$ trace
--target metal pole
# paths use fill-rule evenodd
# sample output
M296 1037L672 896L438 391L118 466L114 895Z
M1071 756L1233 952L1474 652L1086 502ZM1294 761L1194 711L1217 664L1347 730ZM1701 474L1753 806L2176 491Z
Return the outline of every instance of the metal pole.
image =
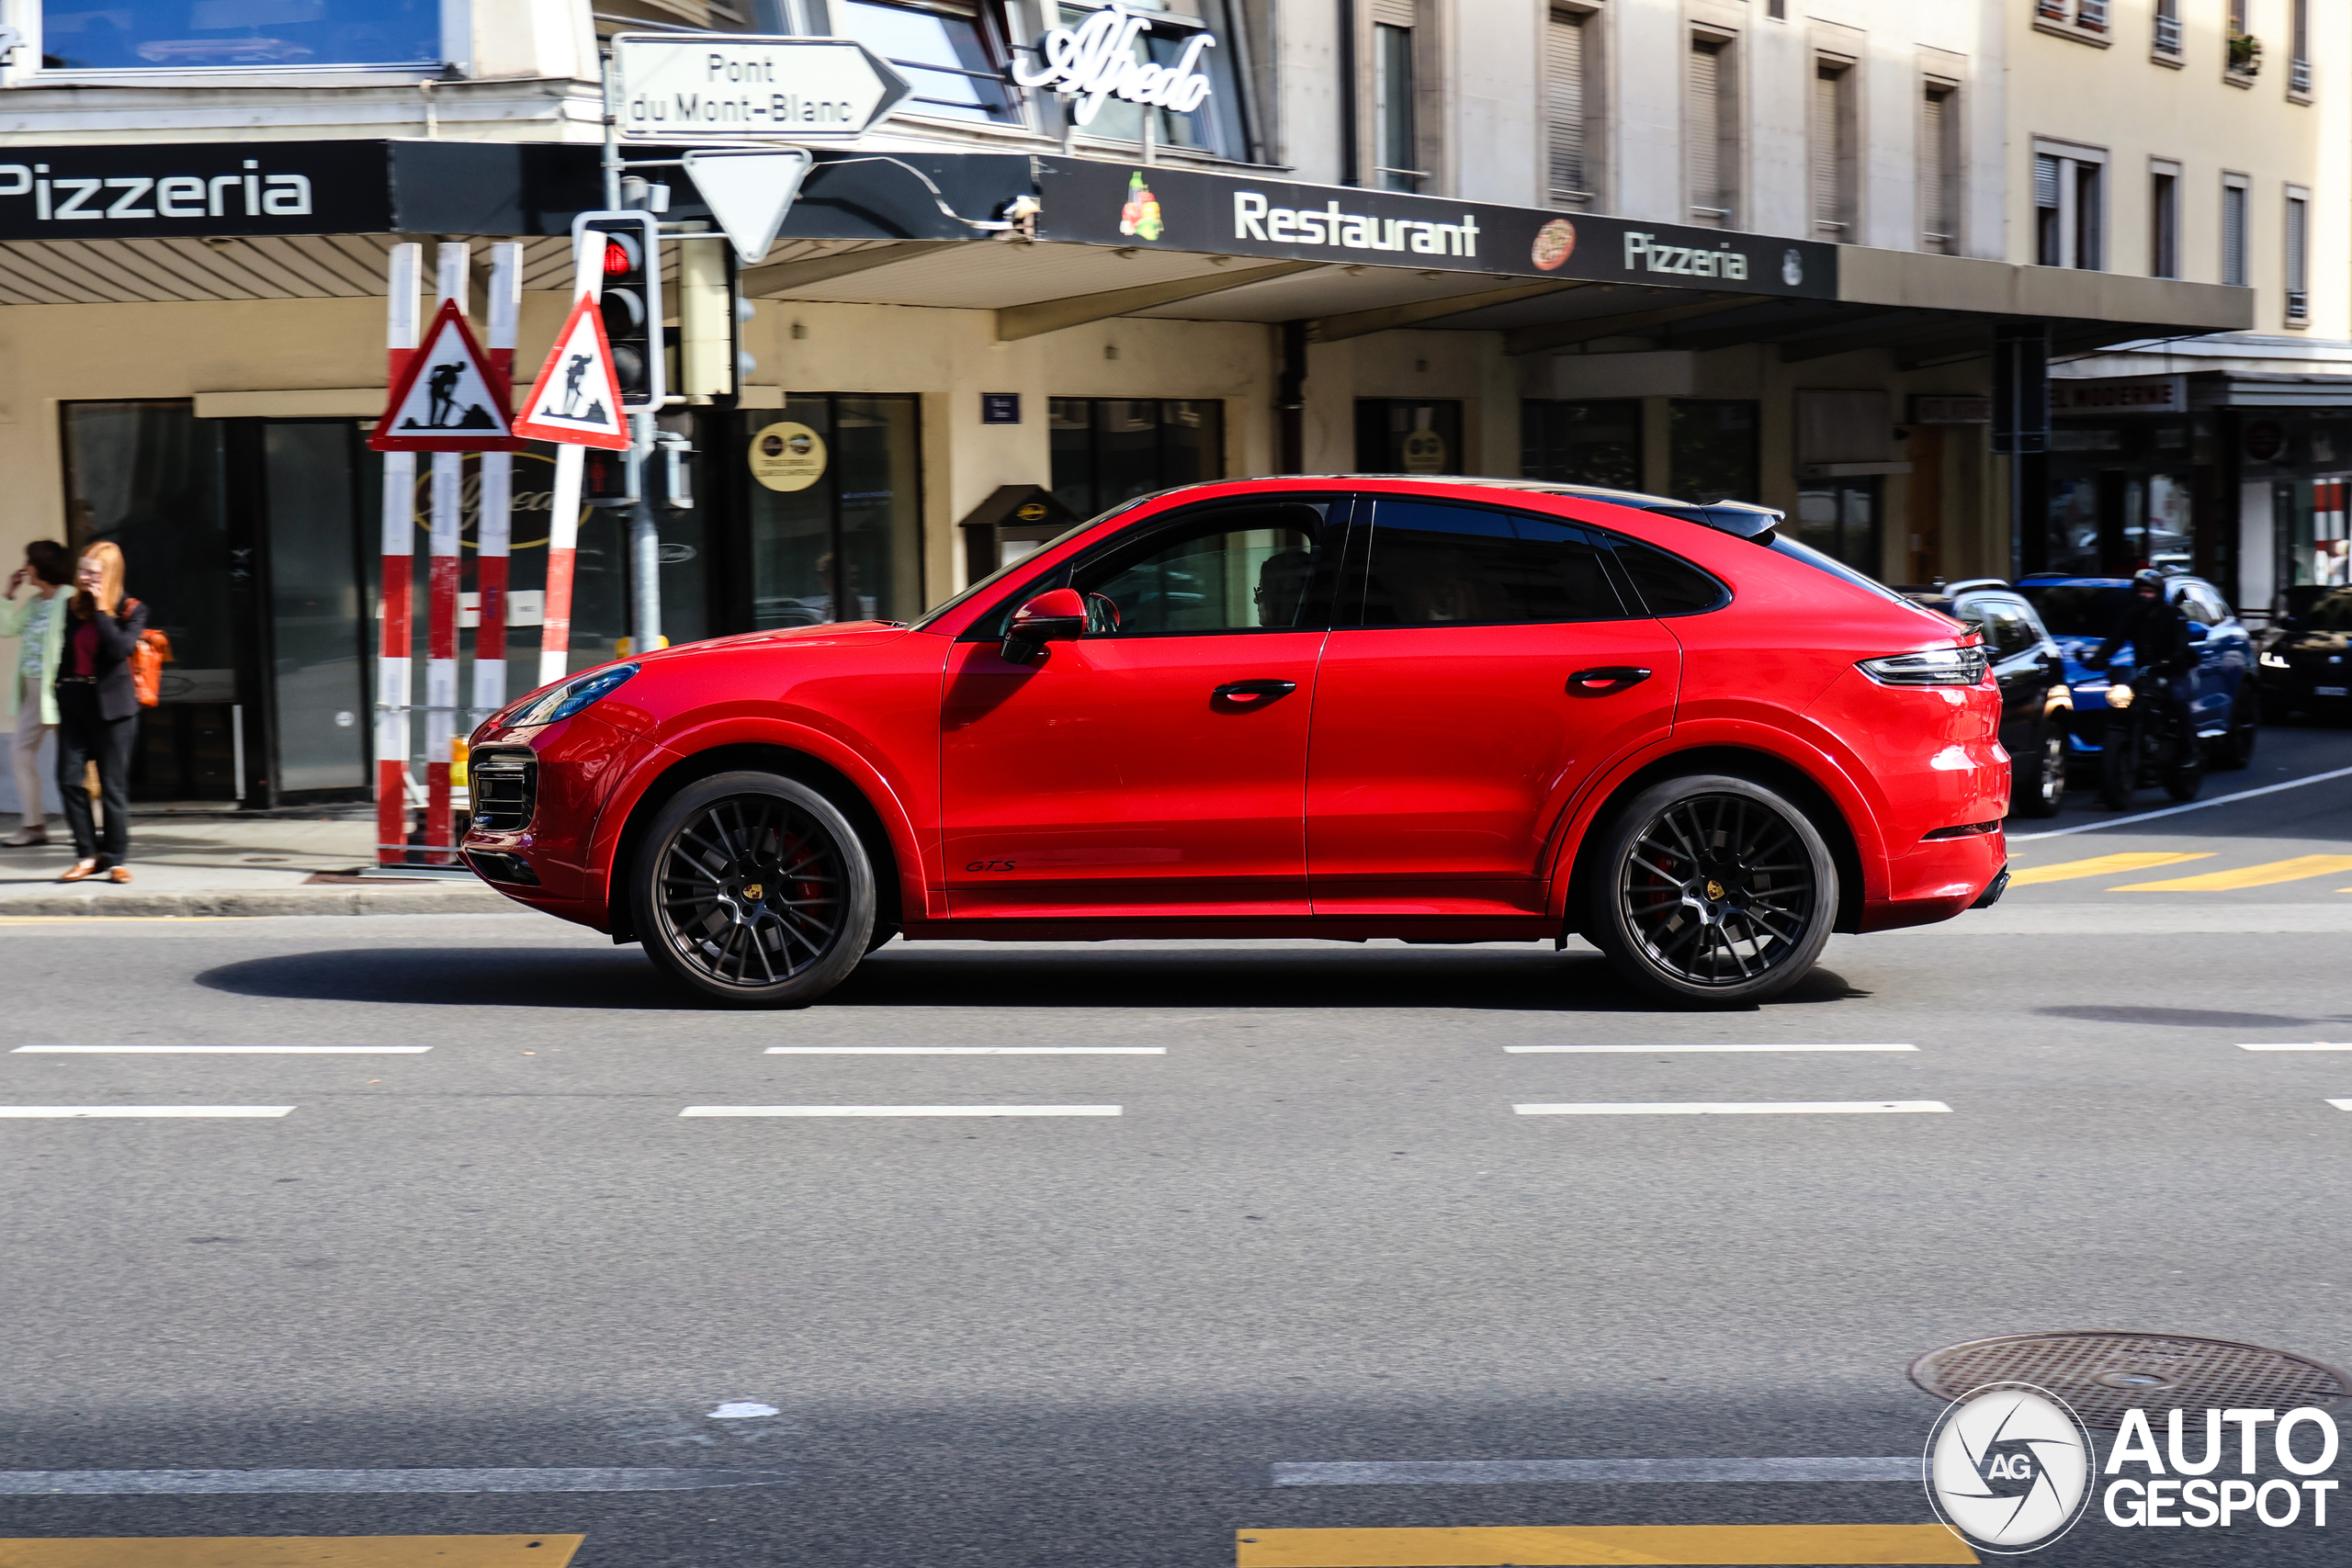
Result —
M447 847L455 843L451 790L458 697L458 613L462 513L463 453L434 452L432 462L425 761L427 795L424 836L427 864L449 863ZM455 299L461 313L468 311L469 245L446 243L437 246L437 304Z
M620 185L623 166L617 145L617 105L616 101L612 54L607 51L601 58L601 85L605 109L602 167L605 190L604 205L607 211L618 210L622 207Z
M378 863L393 865L402 861L407 832L407 763L410 750L411 638L414 464L413 453L395 452L383 454L380 556L381 632L379 654L377 718L375 734ZM388 386L398 381L418 343L421 246L412 243L393 245L388 262Z
M472 707L468 715L469 730L504 705L507 682L506 663L513 456L503 452L481 455L476 573L479 611L474 659ZM493 244L487 315L487 352L494 370L511 385L519 312L523 244L511 242Z
M562 680L568 672L571 597L584 457L583 447L569 443L558 445L550 503L548 554L537 682L542 687ZM592 231L580 235L575 249L574 299L597 299L601 296L603 236Z
M632 596L631 652L643 653L666 645L661 632L658 528L647 485L648 460L652 449L655 413L649 409L637 414L628 460L637 472L637 481L633 487L638 498L630 510L629 561Z

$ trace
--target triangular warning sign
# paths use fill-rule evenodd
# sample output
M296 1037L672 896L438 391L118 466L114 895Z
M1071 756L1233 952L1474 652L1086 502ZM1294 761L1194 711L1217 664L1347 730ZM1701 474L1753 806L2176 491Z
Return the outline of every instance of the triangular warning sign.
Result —
M698 191L745 265L756 265L764 258L781 228L813 163L813 154L803 149L698 150L687 152L683 161Z
M492 366L454 300L446 300L390 393L389 406L368 442L376 451L511 452L521 446L509 430L511 383Z
M631 439L612 356L596 300L584 296L576 302L523 407L523 413L514 428L518 435L557 443L620 450L629 447Z

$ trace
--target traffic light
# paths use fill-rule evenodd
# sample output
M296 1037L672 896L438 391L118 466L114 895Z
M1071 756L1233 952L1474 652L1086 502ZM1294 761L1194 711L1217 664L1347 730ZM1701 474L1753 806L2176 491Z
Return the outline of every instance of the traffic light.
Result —
M600 312L626 409L660 408L665 394L659 220L650 212L632 211L582 219L582 229L604 235L601 272Z

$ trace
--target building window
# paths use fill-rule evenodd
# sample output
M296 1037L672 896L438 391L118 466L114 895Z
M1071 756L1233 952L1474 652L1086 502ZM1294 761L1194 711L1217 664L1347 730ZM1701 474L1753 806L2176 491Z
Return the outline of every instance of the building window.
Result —
M2177 62L2183 53L2182 26L2179 16L2179 0L2156 0L2154 20L2153 48L2155 53L2168 62Z
M1128 10L1150 12L1151 27L1137 37L1131 49L1135 59L1165 68L1177 66L1192 40L1205 29L1216 39L1215 45L1197 52L1192 68L1210 79L1212 93L1198 109L1185 115L1105 97L1080 135L1136 143L1145 140L1148 113L1151 138L1158 145L1193 149L1239 161L1250 156L1242 106L1244 85L1236 67L1241 53L1235 46L1233 9L1223 0L1167 0L1150 7L1130 5ZM1051 25L1076 29L1100 8L1096 5L1060 0L1048 10ZM1035 64L1034 44L1022 47ZM925 12L938 12L938 5L925 4ZM857 5L874 4L874 0L853 0Z
M2309 0L2290 0L2290 44L2288 89L2290 95L2303 96L2311 93L2312 78L2309 32Z
M1594 152L1598 138L1597 19L1589 13L1555 9L1547 15L1544 58L1547 199L1551 206L1589 209L1600 204Z
M2301 325L2309 323L2308 253L2310 194L2301 187L2290 186L2285 193L2285 318L2290 324Z
M1882 478L1875 476L1811 483L1798 492L1797 532L1800 541L1872 577L1882 571L1881 504Z
M1732 227L1737 202L1736 77L1732 42L1719 35L1699 34L1690 39L1687 73L1686 161L1690 221L1703 227Z
M2246 176L2225 174L2222 194L2222 281L2226 286L2249 287L2250 275L2248 252L2250 188Z
M1822 60L1816 62L1809 116L1810 169L1810 197L1813 234L1817 239L1838 242L1853 240L1854 203L1854 164L1853 66L1848 62Z
M2098 270L2105 267L2105 153L2098 150L2058 143L2060 150L2037 146L2034 164L2035 257L2036 265Z
M1464 457L1463 403L1453 400L1402 400L1366 399L1356 400L1356 466L1359 472L1420 475L1460 474L1471 469Z
M1428 175L1419 165L1416 107L1415 31L1409 5L1390 0L1379 7L1373 28L1374 119L1376 187L1399 191L1418 191Z
M1080 516L1091 517L1115 504L1165 489L1224 477L1222 403L1213 400L1056 399L1049 400L1050 484L1057 497Z
M1923 250L1942 254L1957 254L1960 248L1961 177L1959 92L1953 85L1930 82L1925 90L1919 144L1919 182Z
M826 20L839 36L854 37L900 70L914 88L904 112L981 123L1020 123L1022 117L1006 79L1001 40L978 6L910 6L877 0L825 0ZM820 19L807 17L812 27Z
M2150 241L2150 269L2152 276L2177 279L2179 276L2179 166L2174 163L2159 162L2152 167L2150 202L2151 227Z
M1522 478L1623 491L1642 489L1642 402L1635 399L1579 401L1529 399L1521 401Z
M440 0L193 0L187 5L130 4L122 0L42 0L40 14L43 68L56 70L221 70L436 66L444 60Z
M1704 505L1722 500L1757 501L1760 491L1758 403L1744 400L1673 400L1668 410L1668 493L1679 499Z

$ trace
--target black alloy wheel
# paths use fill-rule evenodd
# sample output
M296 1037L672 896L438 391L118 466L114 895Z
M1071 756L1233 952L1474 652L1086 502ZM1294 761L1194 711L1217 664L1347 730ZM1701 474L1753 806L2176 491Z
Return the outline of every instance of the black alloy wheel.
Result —
M711 999L736 1006L796 1006L813 1000L844 978L869 951L876 904L873 870L864 844L838 807L799 781L761 772L723 773L690 785L663 807L644 837L633 877L636 925L650 956L673 976Z
M2030 753L2022 751L2013 758L2011 815L2027 818L2047 818L2059 813L2067 787L2068 757L2066 736L2059 725L2044 720Z
M1820 832L1807 815L1774 790L1731 775L1697 775L1664 781L1642 792L1611 817L1589 867L1585 931L1636 987L1669 1000L1725 1005L1752 1003L1781 993L1810 971L1829 935L1838 903L1837 870Z
M2260 694L2252 680L2243 680L2233 700L2226 734L2212 749L2210 764L2218 771L2239 771L2249 767L2255 757L2262 712Z

